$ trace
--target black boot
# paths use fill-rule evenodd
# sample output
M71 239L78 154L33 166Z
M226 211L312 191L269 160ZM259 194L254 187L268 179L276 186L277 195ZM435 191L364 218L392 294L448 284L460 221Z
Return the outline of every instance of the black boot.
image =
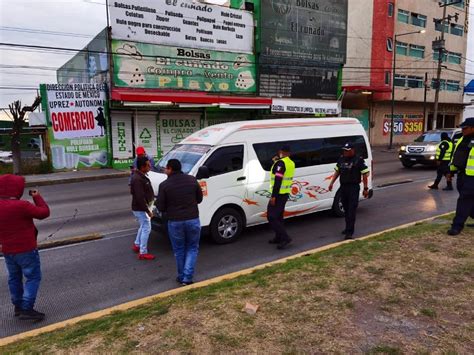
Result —
M433 184L431 185L429 185L428 188L431 189L438 190L438 186Z
M33 309L29 310L23 310L20 312L19 319L22 320L31 320L40 321L44 319L45 318L45 314L37 311Z

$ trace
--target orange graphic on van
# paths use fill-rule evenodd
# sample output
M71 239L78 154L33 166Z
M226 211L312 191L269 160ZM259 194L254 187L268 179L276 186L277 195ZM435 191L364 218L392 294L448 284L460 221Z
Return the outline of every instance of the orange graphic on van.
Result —
M309 191L306 191L305 194L309 197L313 199L317 199L317 196L313 194Z
M294 211L289 211L285 210L284 213L284 217L290 217L305 213L313 211L317 209L318 207L319 206L314 206L314 207L306 209ZM260 216L263 218L267 218L267 212L263 212Z
M251 200L246 198L247 199L243 199L243 202L249 205L252 205L259 206L259 203L256 201Z
M203 195L204 197L208 196L208 192L207 185L206 181L200 181L199 184L202 190Z

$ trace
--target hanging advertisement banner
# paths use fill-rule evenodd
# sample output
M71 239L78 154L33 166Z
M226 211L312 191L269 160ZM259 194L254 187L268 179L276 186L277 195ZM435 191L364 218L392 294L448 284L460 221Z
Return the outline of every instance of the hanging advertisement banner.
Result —
M279 99L273 99L272 102L271 112L291 113L317 115L323 114L324 115L337 115L341 113L341 103L337 101L327 101L305 100Z
M151 43L163 45L178 46L216 50L252 53L253 49L253 15L249 12L213 5L205 4L188 0L125 0L112 2L110 6L110 14L112 30L112 38L137 42Z
M242 93L256 93L255 66L255 56L251 54L222 52L184 48L162 46L113 40L112 46L114 69L114 84L118 87L132 87L162 89L177 89L213 92Z
M423 133L424 129L424 123L423 114L394 114L394 124L393 131L394 135L419 135ZM391 120L391 114L384 114L383 133L384 137L385 136L390 134Z
M188 136L196 132L200 129L201 121L200 113L164 113L160 115L159 122L160 145L163 156L165 154L175 145L182 141Z
M150 157L157 158L159 155L158 143L157 120L157 113L147 113L137 112L135 119L135 141L137 147L141 146L145 148L145 150Z
M46 113L54 169L58 170L67 169L74 169L82 167L98 167L108 165L109 160L107 135L108 119L108 106L105 84L95 84L44 84L40 85L41 94L43 99L42 104Z
M347 0L261 0L261 7L260 42L259 49L260 53L259 62L259 92L260 96L323 99L336 99L338 88L338 70L345 63L347 40Z
M262 0L261 5L261 58L263 63L271 63L275 61L284 62L288 60L297 61L299 65L311 62L330 64L339 66L345 63L347 38L347 24L348 0Z

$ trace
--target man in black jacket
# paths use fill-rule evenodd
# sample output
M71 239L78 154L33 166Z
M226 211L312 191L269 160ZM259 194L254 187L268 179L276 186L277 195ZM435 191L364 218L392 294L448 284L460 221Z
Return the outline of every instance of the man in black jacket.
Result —
M133 248L134 252L139 253L138 258L141 260L152 260L156 257L148 252L148 247L147 247L151 226L152 208L154 200L154 193L151 182L146 175L151 169L149 159L145 156L137 158L137 169L134 174L131 181L132 207L132 212L137 219L140 225Z
M160 184L157 203L158 210L166 215L168 222L168 232L176 259L178 276L176 280L183 285L188 285L193 283L193 279L194 269L198 254L201 229L199 217L198 204L202 202L203 197L202 190L198 182L194 176L183 174L181 170L181 163L175 159L170 159L166 166L166 172L168 179Z

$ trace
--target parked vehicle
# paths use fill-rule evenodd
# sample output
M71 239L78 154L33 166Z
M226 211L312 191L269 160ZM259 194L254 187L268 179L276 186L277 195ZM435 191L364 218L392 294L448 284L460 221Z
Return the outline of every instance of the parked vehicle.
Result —
M331 209L340 217L344 214L337 184L331 193L327 188L334 173L335 164L341 155L341 147L347 142L351 142L370 167L372 163L372 155L370 146L364 129L356 118L305 119L283 119L227 123L208 127L193 134L178 144L157 163L158 173L149 173L155 192L158 192L159 184L166 179L164 169L168 160L173 158L181 161L184 173L196 176L200 183L204 194L204 200L199 206L201 223L216 243L227 243L236 239L245 227L267 222L266 209L271 194L269 190L270 171L273 164L272 159L282 145L290 145L292 154L291 158L297 164L290 197L285 209L285 218ZM156 215L152 220L153 229L158 229L164 223L162 216ZM369 188L373 181L369 176Z
M402 164L406 168L411 168L416 164L420 164L436 166L436 152L438 144L441 142L441 133L446 132L454 143L462 136L461 129L455 128L451 128L449 129L440 129L428 131L423 134L414 140L414 142L407 145L401 145L399 152L399 158Z
M0 151L0 165L9 164L13 163L12 152L8 151Z

